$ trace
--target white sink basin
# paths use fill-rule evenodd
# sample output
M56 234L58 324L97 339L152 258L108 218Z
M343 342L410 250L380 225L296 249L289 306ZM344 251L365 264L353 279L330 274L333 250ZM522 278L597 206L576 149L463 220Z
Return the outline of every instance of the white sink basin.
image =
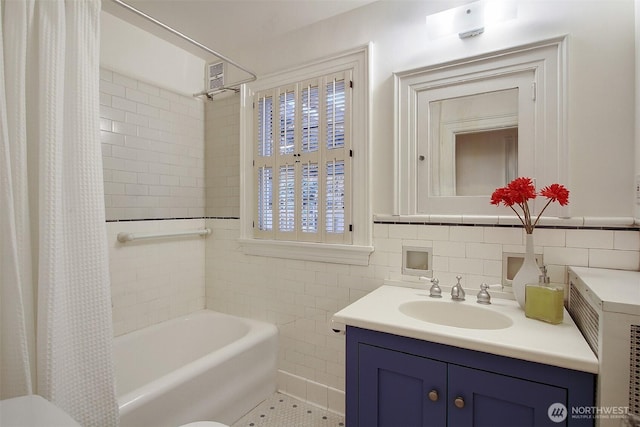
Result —
M482 329L489 330L504 329L513 325L512 319L505 315L487 308L454 302L446 301L439 301L422 300L406 302L399 306L399 311L404 314L415 319L435 324L460 328L471 329Z

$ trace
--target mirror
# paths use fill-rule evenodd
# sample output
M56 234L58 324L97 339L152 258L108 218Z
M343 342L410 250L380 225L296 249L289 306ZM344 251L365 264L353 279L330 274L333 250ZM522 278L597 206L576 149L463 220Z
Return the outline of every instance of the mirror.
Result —
M455 168L456 174L455 191L454 196L490 196L496 188L505 186L514 179L518 177L517 169L517 144L518 130L517 126L503 129L494 129L486 131L457 134L455 145Z
M400 72L394 74L395 94L395 182L394 215L430 215L429 220L451 223L466 217L465 222L498 220L499 211L487 201L494 189L505 185L517 176L528 176L542 184L567 181L568 150L565 129L566 107L564 81L566 77L565 50L565 36L477 56ZM548 214L567 217L569 210L562 208Z
M480 209L474 207L473 211L487 214L488 210L480 212L495 188L502 187L520 174L536 177L532 172L531 161L535 156L535 138L536 104L529 94L536 75L530 70L520 70L483 79L467 80L448 86L417 91L417 138L418 160L424 159L429 161L417 161L418 213L443 213L458 212L463 208L470 209L474 202Z
M429 158L431 158L431 195L436 197L449 196L488 196L498 187L504 186L518 175L518 88L497 91L428 102L430 129L428 137L432 141Z

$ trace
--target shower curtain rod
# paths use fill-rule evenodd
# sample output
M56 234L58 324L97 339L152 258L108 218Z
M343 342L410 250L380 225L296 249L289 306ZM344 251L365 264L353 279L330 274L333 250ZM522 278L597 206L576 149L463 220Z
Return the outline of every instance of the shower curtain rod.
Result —
M201 49L217 57L250 75L252 77L236 82L230 86L224 86L211 91L203 91L192 95L195 97L204 96L211 97L226 90L238 91L238 87L242 84L254 81L257 79L257 75L229 58L212 49L193 39L179 31L145 13L121 0L112 0L113 2L126 9L134 13L166 30L188 42Z

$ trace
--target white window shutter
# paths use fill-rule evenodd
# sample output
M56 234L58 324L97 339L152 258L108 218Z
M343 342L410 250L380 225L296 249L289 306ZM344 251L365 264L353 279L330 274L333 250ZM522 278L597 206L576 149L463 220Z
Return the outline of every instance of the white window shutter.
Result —
M352 77L350 72L340 72L325 77L324 82L326 122L325 120L323 177L324 183L324 220L325 242L332 243L351 243L351 161L351 86Z
M254 180L256 199L254 214L254 228L256 237L273 238L274 234L274 213L273 206L274 172L274 137L273 120L274 106L272 93L264 93L256 97L254 106L256 123L254 145Z
M254 161L255 188L254 237L281 240L330 243L351 243L350 217L351 213L351 146L350 133L351 107L350 90L351 72L340 72L257 93L254 98L254 122L256 123Z

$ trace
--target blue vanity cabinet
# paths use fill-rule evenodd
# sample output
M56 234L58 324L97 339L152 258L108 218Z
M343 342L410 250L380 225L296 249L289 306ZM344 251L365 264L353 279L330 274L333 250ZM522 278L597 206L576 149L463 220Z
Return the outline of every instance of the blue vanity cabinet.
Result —
M440 361L364 344L359 347L359 395L358 403L359 423L354 425L367 426L427 426L440 427L446 425L447 364ZM371 410L372 406L378 409Z
M470 350L348 326L347 331L346 423L348 427L489 426L493 427L548 426L594 426L593 418L572 417L571 408L594 406L595 375L587 373ZM559 423L549 417L549 407L557 402L566 408L566 418Z

